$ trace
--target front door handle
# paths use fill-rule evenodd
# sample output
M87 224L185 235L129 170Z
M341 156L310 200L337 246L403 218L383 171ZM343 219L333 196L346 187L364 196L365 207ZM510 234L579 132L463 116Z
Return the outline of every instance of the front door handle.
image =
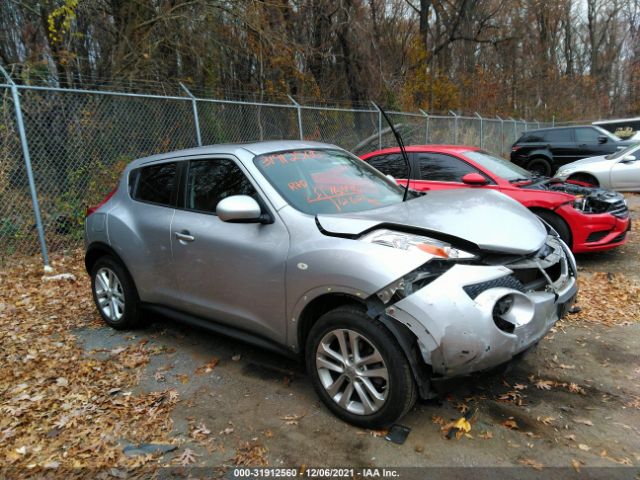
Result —
M187 230L180 232L175 232L175 236L179 241L184 242L193 242L195 239L195 237L191 235L190 234Z

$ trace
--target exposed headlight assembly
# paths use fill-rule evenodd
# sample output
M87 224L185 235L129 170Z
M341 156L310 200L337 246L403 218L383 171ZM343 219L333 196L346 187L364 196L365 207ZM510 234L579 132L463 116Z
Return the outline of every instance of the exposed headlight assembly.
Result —
M448 243L428 237L384 229L380 229L372 232L362 237L361 240L368 242L408 251L420 251L431 255L435 257L447 259L467 259L476 257L473 254L453 247Z
M571 169L565 169L557 172L556 177L565 177L571 174L574 171Z
M574 200L573 207L578 210L583 211L587 210L586 209L586 198L583 196L576 196L576 199Z

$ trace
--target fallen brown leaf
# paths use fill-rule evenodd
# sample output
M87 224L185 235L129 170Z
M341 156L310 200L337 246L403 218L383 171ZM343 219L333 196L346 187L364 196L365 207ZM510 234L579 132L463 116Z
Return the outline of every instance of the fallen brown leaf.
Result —
M285 421L285 424L290 425L297 425L299 424L299 420L303 418L306 414L307 413L303 414L299 414L301 415L295 414L290 414L283 417L281 419Z
M516 421L513 417L510 417L510 418L501 422L501 425L509 429L515 430L519 429L519 427Z
M532 459L524 458L519 460L519 464L520 463L524 465L529 466L536 470L541 470L544 466L544 465Z
M593 426L593 422L591 420L583 418L575 418L572 420L576 423L585 425L589 426Z
M212 372L219 362L218 358L214 357L214 358L204 365L197 368L196 371L197 374L204 374Z
M551 380L539 380L535 382L536 389L537 388L543 390L549 390L554 386L555 382Z
M576 472L580 473L580 469L582 462L576 459L572 459L571 462L572 466Z
M267 449L261 444L245 442L240 445L236 450L236 453L232 460L233 464L239 466L246 466L259 467L268 466L268 461L266 457Z
M178 461L181 465L185 466L191 464L196 463L197 459L195 458L200 455L198 455L192 450L188 448L186 448L183 453L182 453L178 459Z
M548 416L546 417L537 417L537 420L542 423L546 425L548 425L553 424L551 423L557 419L554 417Z

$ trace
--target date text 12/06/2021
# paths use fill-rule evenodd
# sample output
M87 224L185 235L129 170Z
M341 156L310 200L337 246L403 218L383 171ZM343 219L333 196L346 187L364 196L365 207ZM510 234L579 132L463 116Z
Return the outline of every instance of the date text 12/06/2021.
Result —
M317 479L344 478L395 478L399 477L399 472L391 468L343 468L309 467L303 466L298 469L294 468L234 468L225 478L237 480L245 479L268 478L293 478L297 477Z

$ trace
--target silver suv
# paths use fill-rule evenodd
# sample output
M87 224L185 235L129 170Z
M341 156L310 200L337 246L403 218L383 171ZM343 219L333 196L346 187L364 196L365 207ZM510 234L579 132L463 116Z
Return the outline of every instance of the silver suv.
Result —
M362 427L381 427L394 422L411 408L417 396L432 397L432 379L463 375L500 365L539 341L576 299L576 268L571 252L556 234L520 204L494 191L464 189L412 194L403 202L403 189L369 165L336 146L312 142L280 141L203 147L135 160L125 169L118 186L86 219L86 267L91 276L94 301L105 322L116 329L138 326L145 309L303 359L318 395L338 417Z

